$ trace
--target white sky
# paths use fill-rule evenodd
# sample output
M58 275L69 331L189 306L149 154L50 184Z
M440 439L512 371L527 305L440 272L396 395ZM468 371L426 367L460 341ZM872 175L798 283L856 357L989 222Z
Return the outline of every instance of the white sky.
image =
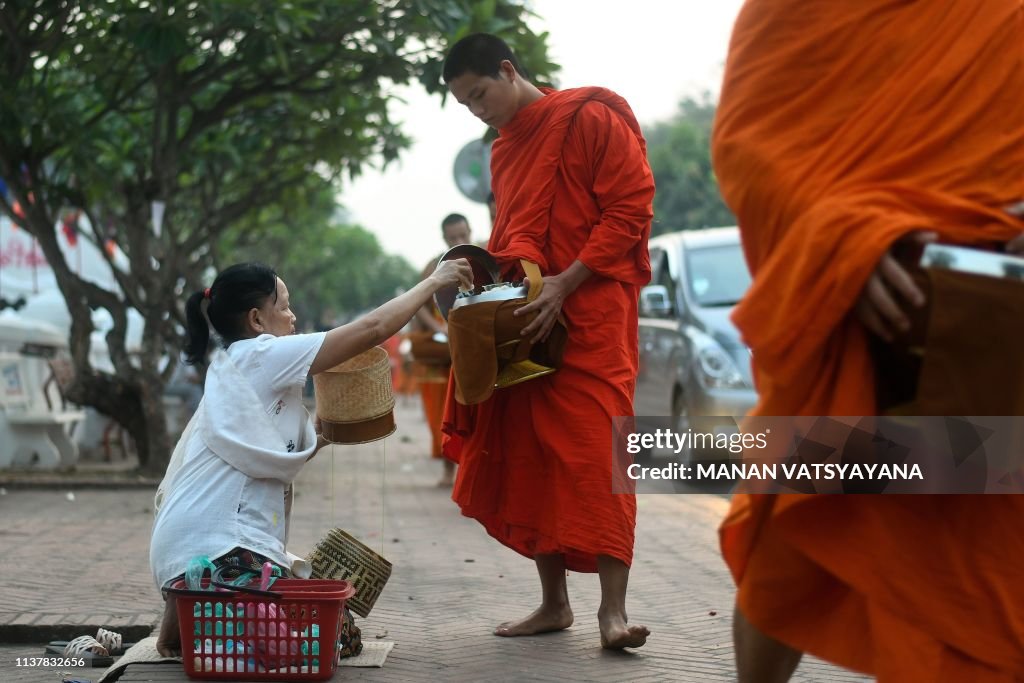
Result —
M560 88L597 85L612 89L627 99L643 126L671 117L683 96L718 91L731 28L743 0L534 0L532 6L539 17L531 23L536 31L549 31L549 54L562 68L558 75ZM463 145L484 133L484 126L452 99L442 108L439 96L428 97L418 85L400 91L408 104L395 106L396 119L403 122L405 133L413 139L413 146L383 173L369 168L339 196L354 222L375 233L386 251L403 255L418 269L443 249L439 222L450 212L467 215L476 241L487 238L490 229L486 205L467 200L455 187L452 169L455 156Z

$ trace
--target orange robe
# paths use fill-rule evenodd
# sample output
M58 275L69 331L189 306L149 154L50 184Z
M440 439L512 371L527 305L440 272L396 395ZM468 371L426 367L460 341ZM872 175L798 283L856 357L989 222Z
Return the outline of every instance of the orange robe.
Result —
M443 420L451 369L451 365L430 365L418 362L415 365L416 379L419 389L425 418L431 433L431 458L442 458Z
M429 364L417 361L413 364L416 381L420 393L425 419L431 434L431 458L443 458L442 444L443 432L442 434L443 418L451 369L450 365ZM443 254L439 255L430 261L421 273L421 280L426 279L434 270ZM443 318L435 303L431 302L430 311L436 320L443 322ZM416 325L426 330L425 325L416 320Z
M402 356L399 350L401 342L401 335L397 334L391 336L381 344L388 354L391 369L392 391L396 394L402 393L402 389L406 382Z
M564 553L569 570L595 572L598 554L632 563L636 505L634 496L612 494L612 417L630 415L638 362L637 303L639 288L651 278L646 242L649 236L654 186L640 129L625 100L602 88L555 91L521 109L492 146L492 180L498 212L488 249L511 271L522 257L536 262L545 275L561 273L579 258L594 274L564 301L563 311L570 330L562 367L554 374L496 391L489 400L474 406L456 405L450 390L446 413L446 455L460 463L453 496L465 515L478 519L493 537L527 557L545 553Z
M425 369L431 375L425 378L421 376L418 383L426 421L431 433L431 458L442 458L442 430L444 409L448 388L448 379L435 374L433 367ZM445 373L450 369L446 368Z
M1024 225L1002 209L1024 198L1024 11L1021 0L978 0L974 2L895 2L891 0L748 0L735 26L715 128L712 152L723 195L738 217L754 284L733 317L753 351L760 415L872 415L877 411L866 333L851 309L879 259L897 238L913 230L935 230L944 241L966 244L1001 243L1021 233ZM839 664L893 681L1008 680L1024 676L1024 496L755 496L737 495L720 531L722 551L738 586L738 605L752 623L779 640Z

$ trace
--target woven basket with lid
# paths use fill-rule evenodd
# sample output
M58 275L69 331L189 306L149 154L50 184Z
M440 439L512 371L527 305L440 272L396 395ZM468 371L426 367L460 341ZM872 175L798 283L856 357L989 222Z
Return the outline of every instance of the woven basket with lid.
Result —
M390 360L386 351L378 346L314 376L317 416L321 422L323 436L333 443L365 443L384 438L396 430L393 414L395 402L392 391Z
M312 574L313 578L343 579L349 581L355 587L356 593L348 602L350 609L361 617L367 617L384 588L392 572L392 564L343 529L333 528L317 544L307 559L312 565Z

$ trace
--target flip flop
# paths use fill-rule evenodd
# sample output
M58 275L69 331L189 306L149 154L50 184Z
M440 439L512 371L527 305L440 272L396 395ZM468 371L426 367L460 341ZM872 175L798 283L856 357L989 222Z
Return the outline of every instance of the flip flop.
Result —
M108 652L112 656L118 656L122 655L129 649L135 645L135 643L124 643L121 634L117 632L107 630L103 628L99 628L95 638Z
M95 637L96 641L105 648L110 656L120 656L136 644L134 643L123 643L121 634L103 628L99 628ZM47 647L62 650L68 646L68 641L51 641ZM49 650L48 653L54 653Z
M89 667L110 667L113 663L114 659L103 645L92 636L84 635L69 641L62 647L56 646L52 643L46 647L46 653L66 658L83 659Z

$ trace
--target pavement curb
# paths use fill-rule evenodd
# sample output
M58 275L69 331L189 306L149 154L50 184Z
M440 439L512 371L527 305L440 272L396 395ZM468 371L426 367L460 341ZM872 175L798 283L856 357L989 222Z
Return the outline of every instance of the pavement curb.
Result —
M0 475L0 486L11 490L24 489L60 490L69 489L100 489L104 490L123 489L156 489L161 480L155 478L143 477L128 479L116 479L99 477L94 475L86 476L63 477L59 476L24 476Z
M136 642L151 635L155 630L155 625L149 624L140 624L128 626L112 625L106 622L93 624L86 623L33 625L19 624L0 624L0 643L11 644L45 644L51 641L64 640L69 640L82 635L95 635L100 627L116 631L122 635L124 642Z

